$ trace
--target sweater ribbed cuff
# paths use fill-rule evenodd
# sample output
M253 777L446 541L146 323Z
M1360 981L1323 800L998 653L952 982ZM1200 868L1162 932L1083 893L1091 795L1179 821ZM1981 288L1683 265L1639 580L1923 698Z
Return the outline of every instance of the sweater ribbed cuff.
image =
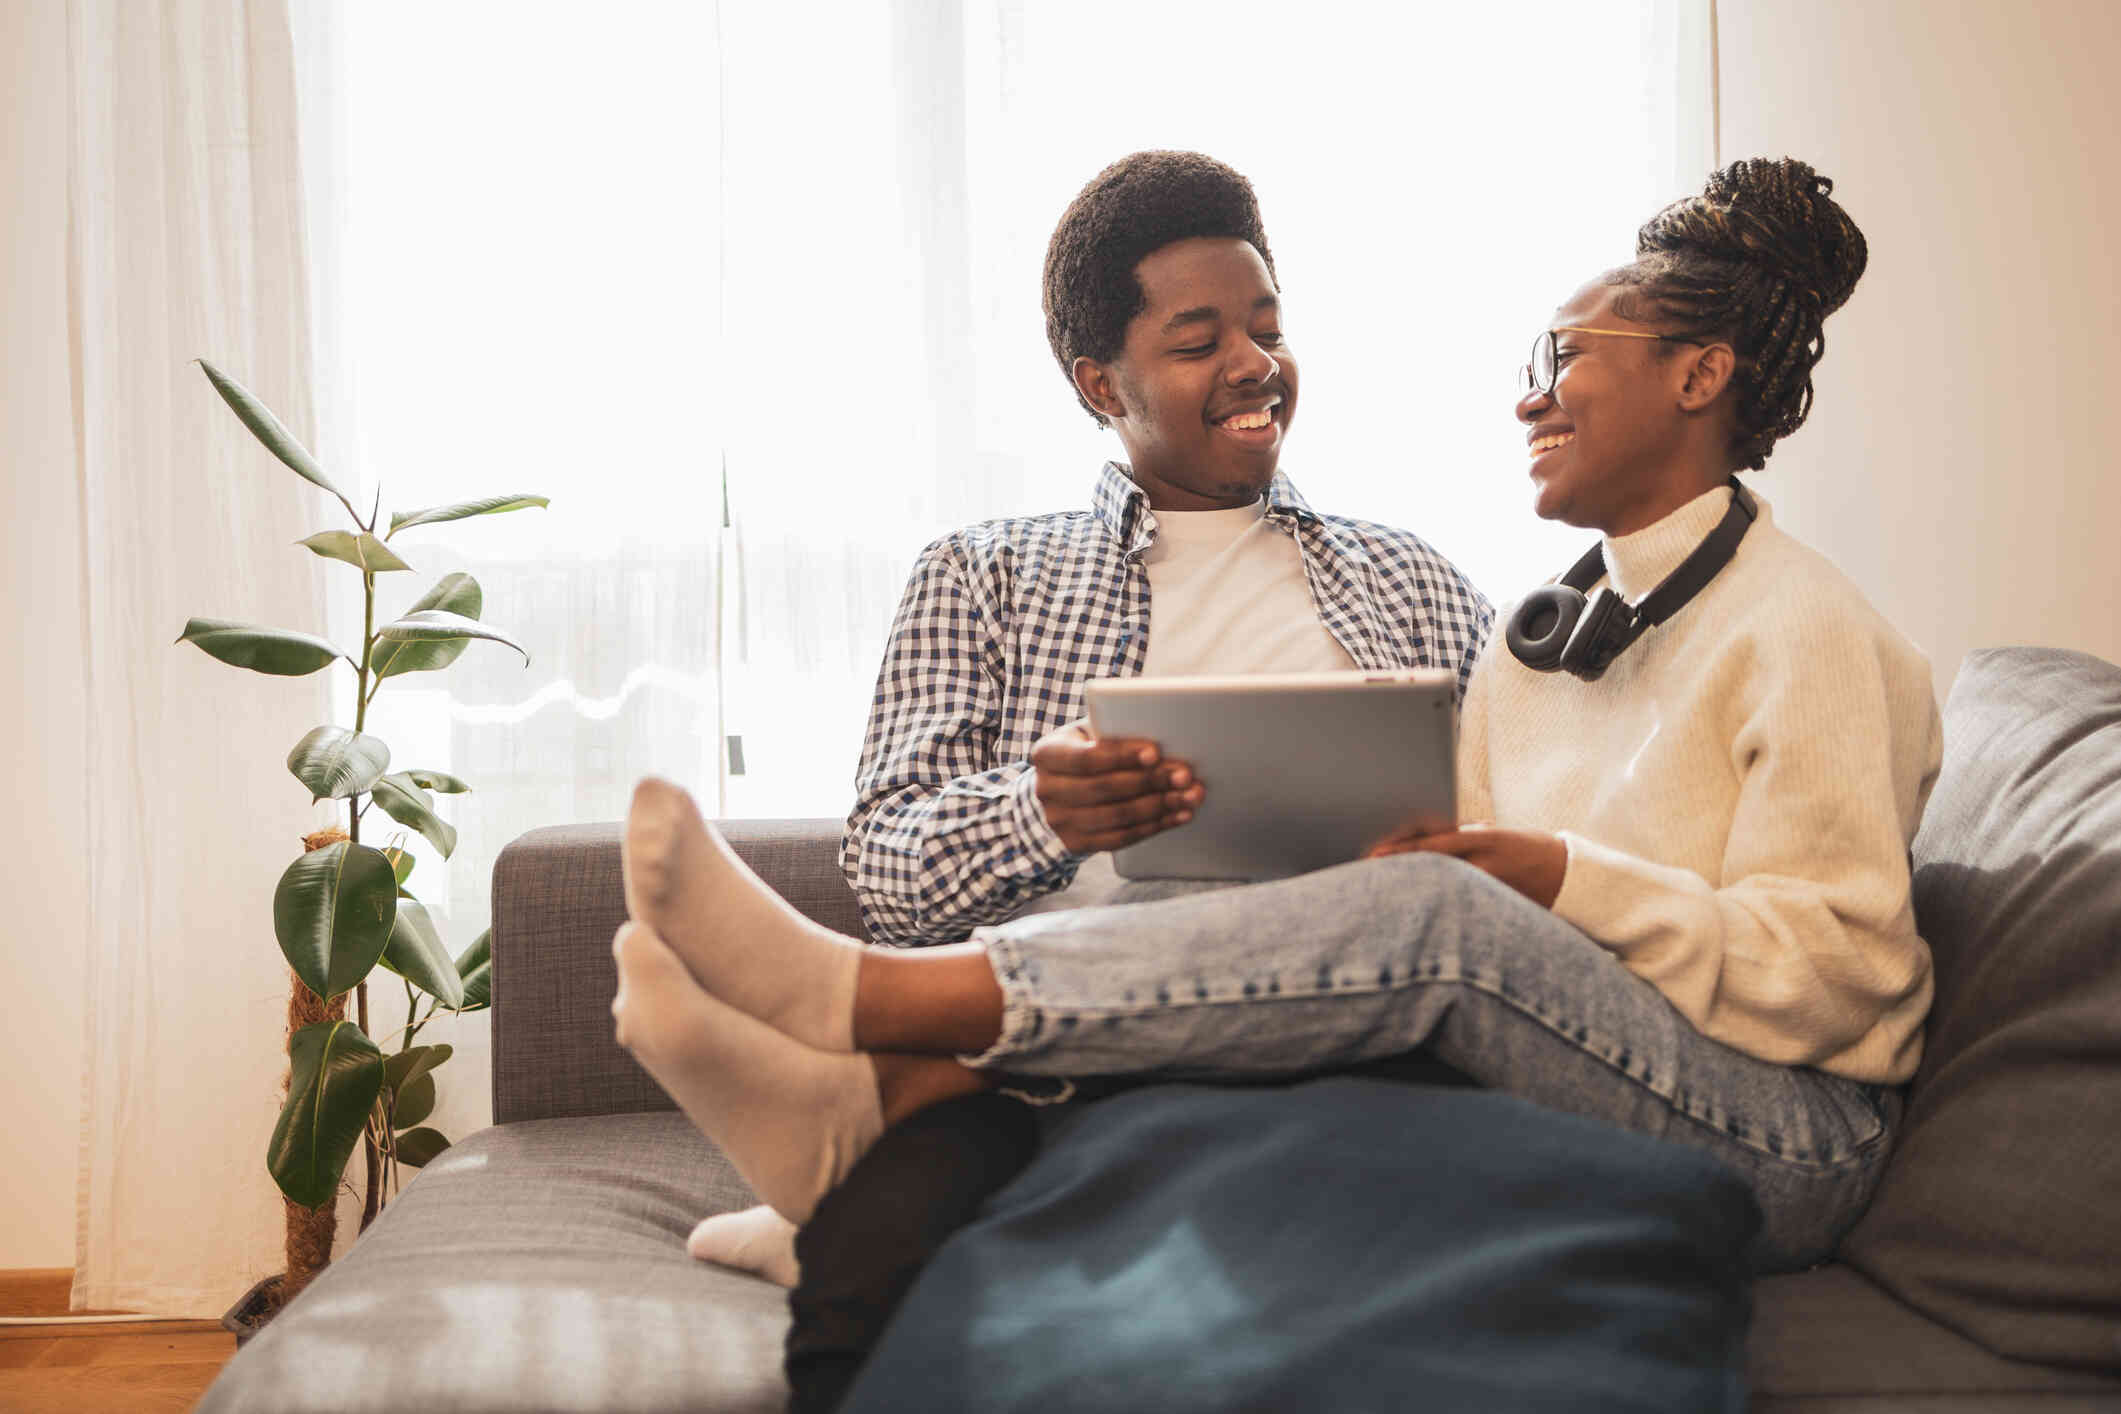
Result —
M1648 861L1566 830L1559 833L1569 854L1563 882L1551 911L1608 948L1623 953L1630 942L1639 941L1645 931L1646 911L1655 910L1659 901L1677 893L1697 897L1712 890L1706 882L1689 870Z

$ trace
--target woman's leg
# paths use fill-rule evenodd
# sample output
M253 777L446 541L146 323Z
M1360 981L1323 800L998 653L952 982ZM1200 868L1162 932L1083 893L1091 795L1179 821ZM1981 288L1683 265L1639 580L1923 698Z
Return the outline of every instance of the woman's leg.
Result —
M861 948L815 927L773 896L688 809L676 836L699 877L681 896L662 891L663 926L685 931L684 966L713 995L775 1022L744 1035L808 1026L807 1046L858 1043L942 1055L980 1052L976 1065L1020 1073L1254 1077L1348 1066L1420 1047L1490 1087L1714 1151L1747 1176L1767 1211L1771 1261L1821 1254L1866 1200L1885 1147L1885 1096L1867 1086L1751 1058L1704 1038L1655 991L1573 927L1458 860L1417 854L1356 863L1279 882L1152 902L1043 915L979 932L979 944L902 953ZM844 1107L816 1111L735 1097L723 1105L741 1116L777 1110L787 1131L823 1125L808 1161L770 1153L760 1159L823 1186L787 1200L805 1209L847 1169L853 1133ZM735 1090L779 1073L779 1062L746 1065L724 1046L695 1083ZM946 1061L918 1079L932 1096L962 1092ZM792 1063L788 1073L822 1085L825 1069ZM644 857L629 821L629 877ZM832 1007L810 1008L820 976Z
M1768 1269L1820 1261L1869 1199L1898 1109L1893 1093L1803 1068L1765 1062L1705 1037L1652 986L1571 925L1464 863L1440 856L1408 855L1347 865L1276 883L1029 919L979 932L1004 997L999 1040L973 1063L1031 1075L1127 1074L1210 1079L1340 1069L1418 1047L1483 1085L1712 1153L1747 1179L1767 1219L1753 1257Z

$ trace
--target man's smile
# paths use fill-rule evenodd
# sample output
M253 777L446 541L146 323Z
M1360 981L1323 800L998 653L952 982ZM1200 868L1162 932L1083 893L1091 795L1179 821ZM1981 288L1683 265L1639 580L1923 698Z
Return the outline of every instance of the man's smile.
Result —
M1263 448L1271 446L1280 436L1279 412L1284 399L1276 396L1262 402L1245 406L1210 419L1210 423L1220 432L1248 447Z

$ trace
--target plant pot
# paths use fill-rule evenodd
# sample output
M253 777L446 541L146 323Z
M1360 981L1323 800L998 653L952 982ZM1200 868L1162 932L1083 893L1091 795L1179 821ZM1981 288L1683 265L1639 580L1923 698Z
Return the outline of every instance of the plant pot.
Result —
M237 1300L221 1318L222 1327L234 1335L237 1347L241 1347L270 1321L280 1308L279 1291L285 1274L274 1274L256 1283Z

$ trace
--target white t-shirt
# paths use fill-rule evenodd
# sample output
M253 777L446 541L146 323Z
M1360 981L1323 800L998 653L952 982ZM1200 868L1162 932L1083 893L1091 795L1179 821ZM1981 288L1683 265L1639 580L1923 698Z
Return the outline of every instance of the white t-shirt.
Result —
M1142 676L1202 676L1347 670L1357 665L1321 622L1309 588L1302 556L1292 534L1265 519L1265 498L1248 507L1196 512L1152 511L1157 536L1142 558L1150 586L1150 636ZM1069 886L1031 902L1017 916L1091 906L1106 902L1126 882L1117 875L1109 852L1087 856Z
M1142 557L1150 587L1150 635L1143 672L1144 677L1285 673L1352 669L1357 665L1321 623L1295 538L1281 525L1265 520L1265 499L1243 508L1194 512L1154 511L1156 538Z

